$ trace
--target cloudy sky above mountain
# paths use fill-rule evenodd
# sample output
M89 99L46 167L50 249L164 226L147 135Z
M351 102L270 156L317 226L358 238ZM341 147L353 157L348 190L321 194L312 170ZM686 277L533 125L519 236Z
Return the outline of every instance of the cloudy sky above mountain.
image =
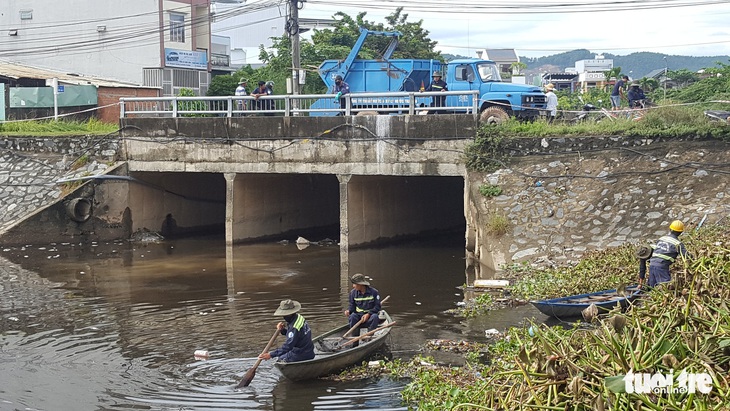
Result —
M587 49L595 53L629 54L633 52L644 51L676 55L706 56L711 55L730 55L730 2L723 0L618 0L603 3L585 0L521 0L505 1L472 0L450 1L422 0L306 0L299 16L311 18L329 18L339 10L353 16L362 11L366 11L368 20L381 22L399 6L403 6L409 21L423 20L423 27L430 32L430 37L438 43L438 49L445 53L474 56L476 50L484 48L515 48L520 56L539 57L577 49Z

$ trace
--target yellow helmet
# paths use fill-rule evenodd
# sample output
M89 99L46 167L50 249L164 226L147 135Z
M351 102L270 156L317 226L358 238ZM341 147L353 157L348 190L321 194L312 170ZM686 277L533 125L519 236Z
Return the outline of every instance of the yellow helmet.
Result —
M680 233L684 231L684 223L678 220L675 220L670 224L669 229L673 231L680 232Z

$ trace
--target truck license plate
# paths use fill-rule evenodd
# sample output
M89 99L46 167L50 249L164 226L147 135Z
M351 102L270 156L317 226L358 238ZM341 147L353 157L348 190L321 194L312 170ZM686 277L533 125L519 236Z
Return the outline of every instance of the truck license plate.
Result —
M548 112L545 110L539 110L539 115L542 116L547 116Z

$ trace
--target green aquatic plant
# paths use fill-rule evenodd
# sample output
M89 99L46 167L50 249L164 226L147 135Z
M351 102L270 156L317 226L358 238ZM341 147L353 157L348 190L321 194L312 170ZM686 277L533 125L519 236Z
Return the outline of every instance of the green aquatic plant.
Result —
M730 317L730 225L725 224L689 233L684 240L694 257L690 260L679 260L673 267L673 281L649 291L624 313L616 309L590 323L576 323L569 327L531 323L508 329L503 338L488 347L488 360L485 364L470 362L459 368L440 366L423 359L397 363L397 375L410 377L410 382L403 392L404 402L421 410L595 410L727 410L730 405ZM622 275L610 271L619 269L633 251L633 247L627 246L591 254L574 268L576 274L592 271L595 276ZM663 392L626 391L624 378L633 373L671 376L674 384ZM706 392L681 391L682 372L701 376L709 381ZM528 273L534 268L521 265L522 274ZM635 257L630 271L635 274ZM542 278L546 271L538 270Z

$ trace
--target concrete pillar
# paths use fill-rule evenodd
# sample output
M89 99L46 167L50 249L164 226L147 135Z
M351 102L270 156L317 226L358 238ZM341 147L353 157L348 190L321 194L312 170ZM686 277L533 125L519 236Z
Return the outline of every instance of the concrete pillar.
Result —
M226 251L226 261L227 289L229 298L232 298L235 294L234 267L233 263L234 259L233 248L234 239L233 234L234 208L234 182L236 177L236 173L224 173L224 177L226 181L225 231Z
M236 173L223 173L226 181L226 199L225 222L225 237L227 245L232 245L234 240L233 233L234 209L234 182L236 177Z
M349 289L349 231L348 208L348 186L352 176L350 175L338 175L337 176L339 183L339 192L340 228L340 257L341 279L341 286L346 296Z

